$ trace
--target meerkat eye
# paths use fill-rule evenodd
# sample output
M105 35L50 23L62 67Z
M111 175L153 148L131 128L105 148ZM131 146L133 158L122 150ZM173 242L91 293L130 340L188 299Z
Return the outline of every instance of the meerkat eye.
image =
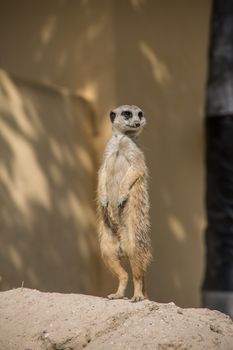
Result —
M131 111L123 111L121 114L126 118L124 119L129 119L133 117L131 116L133 116Z
M116 116L116 113L112 111L111 111L109 115L110 117L111 122L113 123Z
M139 119L142 119L143 117L143 112L141 111L139 111L138 114Z

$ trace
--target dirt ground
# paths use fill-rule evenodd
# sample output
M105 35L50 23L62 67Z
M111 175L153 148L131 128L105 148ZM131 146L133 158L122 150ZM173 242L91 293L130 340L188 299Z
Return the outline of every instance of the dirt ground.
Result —
M233 350L233 323L230 318L219 312L205 309L181 309L172 303L164 304L148 301L133 303L128 300L122 300L112 301L102 298L85 295L73 294L44 293L35 290L20 288L0 293L0 350L37 350L41 349L56 350L101 349L105 350L118 349L151 349L166 350L204 349Z

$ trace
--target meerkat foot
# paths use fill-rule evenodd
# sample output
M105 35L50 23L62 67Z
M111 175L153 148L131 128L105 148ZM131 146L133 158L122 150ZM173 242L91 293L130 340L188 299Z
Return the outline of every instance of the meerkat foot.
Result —
M114 293L107 296L107 298L111 300L118 299L123 299L126 297L122 294L118 293Z
M131 302L137 302L145 300L147 298L143 295L135 295L131 298Z

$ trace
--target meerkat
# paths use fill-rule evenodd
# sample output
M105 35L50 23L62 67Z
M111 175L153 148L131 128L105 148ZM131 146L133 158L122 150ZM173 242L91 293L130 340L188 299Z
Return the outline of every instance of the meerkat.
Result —
M124 105L115 109L110 112L110 118L112 125L112 136L108 142L104 154L103 161L98 174L98 184L97 197L99 213L99 234L100 248L103 260L108 268L119 279L119 285L116 293L108 295L108 299L119 299L125 297L125 292L128 282L128 274L123 267L121 263L121 258L126 255L129 260L133 276L134 290L134 294L131 300L135 302L140 301L146 298L144 282L144 275L149 264L152 258L151 249L151 241L148 233L149 229L149 200L147 186L148 173L144 158L144 155L137 142L137 137L141 132L146 123L145 115L141 109L133 105Z

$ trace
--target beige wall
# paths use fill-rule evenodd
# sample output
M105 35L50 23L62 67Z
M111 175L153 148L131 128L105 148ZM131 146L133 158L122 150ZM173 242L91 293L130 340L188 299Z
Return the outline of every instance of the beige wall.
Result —
M0 41L1 45L0 66L15 75L24 78L46 82L51 82L58 85L67 87L73 91L80 92L93 102L100 115L108 111L108 105L114 103L115 87L109 88L109 82L115 81L114 68L114 59L115 45L113 37L112 1L106 0L95 1L83 0L31 0L23 0L19 1L11 0L2 0L0 15Z
M199 301L199 291L203 267L203 240L202 236L204 224L203 191L203 115L208 25L210 9L210 1L176 1L163 0L159 1L120 1L115 3L115 34L117 46L116 68L117 104L134 103L143 107L148 117L148 125L142 137L142 144L145 150L150 171L152 234L154 249L154 261L149 274L149 294L162 301L174 300L181 305L197 305Z
M0 258L1 262L0 277L0 288L5 289L21 286L22 282L27 287L68 292L78 290L82 292L98 293L99 283L97 276L101 271L95 232L96 222L94 200L96 159L93 145L90 141L95 135L92 115L88 104L82 99L64 90L60 90L47 86L13 79L4 72L0 70L0 180L1 184L0 195L1 210L0 215Z
M102 147L110 132L107 111L114 106L124 103L138 104L144 109L148 118L148 124L141 141L146 154L151 177L150 186L152 229L152 236L155 258L148 275L148 287L151 298L161 301L174 301L183 306L197 306L199 301L199 290L203 266L203 243L202 233L204 225L203 192L203 133L202 129L209 15L210 11L210 0L180 0L172 2L167 0L108 0L92 1L85 0L15 1L2 1L0 17L0 67L17 76L35 81L48 81L67 88L78 93L89 101L96 112L100 137L95 138L95 146L100 146L97 156L101 154ZM112 290L111 276L104 272L97 293L102 294ZM75 270L75 261L71 259L71 264ZM84 183L81 187L87 190L88 186ZM49 130L53 133L52 123ZM58 246L56 252L61 253Z

